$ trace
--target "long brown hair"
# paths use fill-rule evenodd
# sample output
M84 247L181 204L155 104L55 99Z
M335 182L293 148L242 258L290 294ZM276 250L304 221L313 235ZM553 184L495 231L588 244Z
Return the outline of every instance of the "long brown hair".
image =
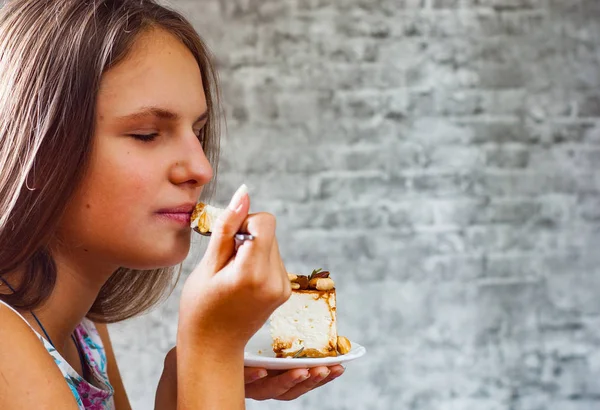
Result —
M201 70L209 117L204 130L203 147L215 171L217 167L219 138L218 123L219 108L217 78L208 50L189 22L183 16L150 0L12 0L0 10L0 277L16 270L24 271L13 294L1 296L8 303L20 309L34 309L43 303L51 293L56 281L57 271L48 246L66 206L86 170L90 155L96 115L96 98L103 73L125 58L139 34L153 27L160 27L177 36L193 53ZM125 319L147 310L163 298L174 285L175 267L138 272L124 267L114 273L103 287L87 316L99 322L113 322Z

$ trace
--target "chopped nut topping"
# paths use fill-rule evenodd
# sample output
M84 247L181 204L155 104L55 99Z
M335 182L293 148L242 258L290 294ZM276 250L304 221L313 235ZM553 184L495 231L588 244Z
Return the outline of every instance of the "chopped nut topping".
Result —
M292 289L297 290L305 290L309 289L318 290L329 290L334 289L335 285L333 280L328 276L330 275L329 271L323 271L320 269L313 271L310 276L303 275L299 275L288 273L288 277L292 285Z
M341 354L343 355L348 353L351 349L351 342L346 337L342 336L338 336L337 339L337 351Z

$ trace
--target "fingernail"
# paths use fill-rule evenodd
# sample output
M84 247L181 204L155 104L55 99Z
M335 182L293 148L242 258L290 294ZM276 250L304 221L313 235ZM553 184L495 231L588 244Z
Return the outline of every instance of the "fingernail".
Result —
M344 371L340 371L342 372L337 373L332 376L333 379L340 377L342 374L343 376Z
M307 374L304 374L295 379L295 382L298 383L299 383L306 380L310 377L310 373L305 373Z
M319 381L324 379L331 373L328 371L323 371L319 373L318 372L317 378Z
M246 185L242 184L237 190L233 196L229 205L229 209L235 212L237 212L241 206L241 203L244 196L248 194L248 189Z
M263 378L267 376L267 372L265 371L259 371L252 375L252 381L255 381Z

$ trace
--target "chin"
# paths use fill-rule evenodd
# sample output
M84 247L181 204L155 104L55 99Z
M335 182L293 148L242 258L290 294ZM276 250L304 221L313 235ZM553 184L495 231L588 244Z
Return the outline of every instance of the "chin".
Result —
M129 258L129 262L126 266L132 269L147 270L170 267L178 265L184 261L188 254L190 249L190 243L188 240L186 244L180 243L175 246L169 246L161 247L158 243L154 246L145 248L143 253L139 253L132 258Z
M144 260L136 261L131 262L124 265L131 269L142 270L151 270L163 268L173 267L178 265L182 263L185 257L179 258L157 258L155 257L151 259L149 258Z

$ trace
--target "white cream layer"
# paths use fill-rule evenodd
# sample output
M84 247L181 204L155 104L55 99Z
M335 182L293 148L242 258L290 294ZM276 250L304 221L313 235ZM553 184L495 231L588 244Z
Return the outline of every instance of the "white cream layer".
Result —
M330 346L337 346L337 331L335 319L335 293L328 297L319 297L319 293L311 292L298 292L294 291L289 299L274 312L270 319L270 332L273 340L291 343L291 347L282 352L287 353L297 352L300 348L315 349L324 353L328 352Z

